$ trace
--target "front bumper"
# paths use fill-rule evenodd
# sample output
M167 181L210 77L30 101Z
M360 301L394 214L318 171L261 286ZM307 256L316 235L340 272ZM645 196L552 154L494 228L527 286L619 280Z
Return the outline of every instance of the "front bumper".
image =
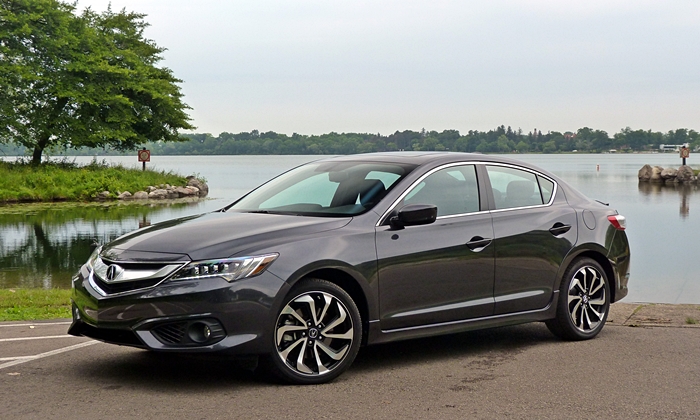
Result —
M185 352L224 352L234 354L260 354L269 351L268 340L271 344L271 332L273 328L276 296L285 296L288 286L284 281L267 272L255 277L230 283L217 277L198 280L166 281L147 290L115 296L102 296L90 283L91 272L84 267L73 280L72 306L73 322L68 331L72 335L89 337L109 343L162 351Z

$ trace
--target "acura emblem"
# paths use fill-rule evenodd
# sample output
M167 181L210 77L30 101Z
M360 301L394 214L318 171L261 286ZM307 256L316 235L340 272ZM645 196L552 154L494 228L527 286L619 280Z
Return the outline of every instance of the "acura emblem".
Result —
M106 275L106 279L109 283L110 282L117 280L122 274L124 270L121 266L114 264L113 264L108 267Z

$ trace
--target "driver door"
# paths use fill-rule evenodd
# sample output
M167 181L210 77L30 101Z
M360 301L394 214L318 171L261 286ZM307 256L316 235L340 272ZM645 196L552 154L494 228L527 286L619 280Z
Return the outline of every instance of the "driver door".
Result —
M494 247L490 245L494 237L491 216L482 204L475 166L463 164L435 170L411 187L397 206L396 211L407 204L430 204L438 207L437 221L429 225L411 226L396 230L387 225L378 227L376 233L379 274L379 292L381 328L387 330L442 323L492 315L494 310L493 288L494 284Z

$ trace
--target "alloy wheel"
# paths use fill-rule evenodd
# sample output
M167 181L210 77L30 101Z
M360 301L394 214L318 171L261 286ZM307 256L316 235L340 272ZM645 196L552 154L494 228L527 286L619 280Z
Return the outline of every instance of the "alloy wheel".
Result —
M605 278L595 267L589 266L584 266L577 271L573 276L569 285L568 294L568 309L571 320L576 329L582 332L587 333L595 330L604 321L607 309L607 299L605 283Z
M278 356L287 367L296 373L305 376L328 375L343 362L352 346L354 338L354 327L352 318L345 304L337 297L332 294L321 291L309 291L301 294L290 300L280 313L276 324L275 341Z

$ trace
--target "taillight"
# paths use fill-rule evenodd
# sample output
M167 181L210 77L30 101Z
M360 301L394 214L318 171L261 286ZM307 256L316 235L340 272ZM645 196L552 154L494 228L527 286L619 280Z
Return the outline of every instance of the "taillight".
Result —
M608 216L608 219L615 229L624 231L626 227L626 220L624 216L617 214L619 215L614 215Z

